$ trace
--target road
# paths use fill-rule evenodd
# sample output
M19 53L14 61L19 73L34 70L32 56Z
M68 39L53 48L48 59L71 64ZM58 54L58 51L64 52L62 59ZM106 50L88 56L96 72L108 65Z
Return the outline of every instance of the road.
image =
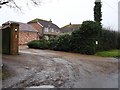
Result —
M52 85L58 88L118 88L118 60L114 58L106 58L94 56L87 55L83 55L75 53L61 52L57 51L45 50L29 49L26 47L20 47L19 53L20 54L15 56L9 55L3 55L2 58L4 65L6 65L12 74L13 75L2 82L3 88L24 88L34 86L48 85Z

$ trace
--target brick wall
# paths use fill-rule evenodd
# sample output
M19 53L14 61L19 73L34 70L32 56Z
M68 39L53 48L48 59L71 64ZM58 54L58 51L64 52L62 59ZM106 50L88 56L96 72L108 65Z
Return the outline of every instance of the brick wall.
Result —
M23 45L28 43L29 42L33 40L38 40L38 36L37 32L26 32L20 31L19 34L19 45Z
M38 23L30 23L28 24L32 26L37 30L38 30L38 31L41 35L43 33L42 29L42 25L41 27Z

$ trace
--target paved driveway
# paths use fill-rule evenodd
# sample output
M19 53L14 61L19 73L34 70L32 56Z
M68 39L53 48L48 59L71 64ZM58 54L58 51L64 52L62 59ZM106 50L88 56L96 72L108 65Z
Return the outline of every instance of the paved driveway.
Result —
M15 88L28 87L32 86L49 85L54 85L52 86L63 88L61 87L68 88L117 88L118 86L118 60L114 58L106 58L94 56L84 55L72 53L63 52L47 50L43 50L29 49L25 46L26 47L20 47L20 53L18 56L4 55L3 56L3 62L9 69L13 75L9 78L3 81L3 89L4 87Z

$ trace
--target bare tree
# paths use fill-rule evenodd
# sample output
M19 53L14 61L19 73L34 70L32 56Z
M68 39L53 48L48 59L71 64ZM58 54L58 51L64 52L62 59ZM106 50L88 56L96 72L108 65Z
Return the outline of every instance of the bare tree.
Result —
M16 8L20 10L21 10L21 7L18 5L17 0L0 0L0 7L3 5L5 5L11 8ZM42 0L22 0L20 1L25 2L26 5L30 5L28 4L30 3L36 6L40 5L41 1Z

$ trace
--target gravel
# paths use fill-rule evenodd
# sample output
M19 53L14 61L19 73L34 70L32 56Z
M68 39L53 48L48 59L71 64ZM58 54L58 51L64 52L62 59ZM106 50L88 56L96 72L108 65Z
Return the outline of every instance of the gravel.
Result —
M41 50L29 49L25 48L20 50L20 55L16 56L7 55L3 55L3 63L9 67L9 70L13 71L15 71L10 73L15 73L15 76L9 78L3 81L3 88L7 87L8 88L28 88L30 87L39 88L43 86L45 87L70 88L117 88L118 86L118 72L117 74L118 68L118 60L113 58L114 59L108 58L104 58L92 56L83 55L70 53L54 51L46 50Z

